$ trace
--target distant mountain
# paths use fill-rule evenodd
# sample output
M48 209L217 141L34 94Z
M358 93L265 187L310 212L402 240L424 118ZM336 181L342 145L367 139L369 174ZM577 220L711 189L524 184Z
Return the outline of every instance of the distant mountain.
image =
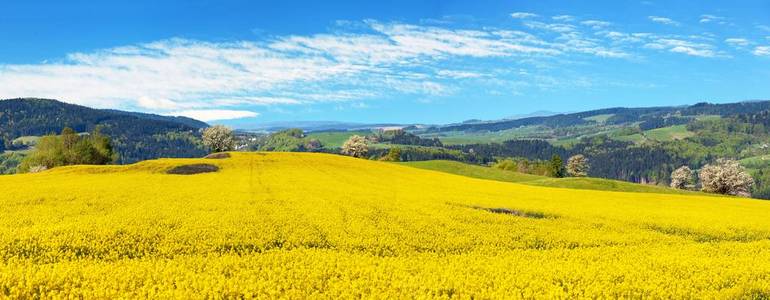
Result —
M14 149L13 140L23 136L40 136L53 133L58 133L65 127L70 127L79 132L89 132L99 125L103 133L110 136L120 157L119 163L130 163L142 160L164 157L198 157L206 154L200 142L200 129L208 127L207 123L184 117L172 117L141 113L110 110L95 109L48 99L23 98L19 99L0 100L0 148Z

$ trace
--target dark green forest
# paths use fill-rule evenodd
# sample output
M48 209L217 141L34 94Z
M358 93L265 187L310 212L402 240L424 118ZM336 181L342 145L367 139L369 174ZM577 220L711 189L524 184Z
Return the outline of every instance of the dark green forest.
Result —
M200 130L209 126L205 123L184 117L171 117L147 114L95 109L46 99L12 99L0 101L0 150L23 150L28 146L13 142L18 138L28 136L41 136L60 133L66 126L80 133L90 132L99 127L102 134L110 137L118 157L118 163L129 163L161 157L198 157L206 154L200 140Z

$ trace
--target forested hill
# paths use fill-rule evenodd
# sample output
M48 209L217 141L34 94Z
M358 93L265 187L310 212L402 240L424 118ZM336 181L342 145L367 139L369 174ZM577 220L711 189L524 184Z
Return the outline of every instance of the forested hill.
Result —
M603 122L608 125L616 125L640 122L644 128L647 123L647 129L676 125L677 120L670 117L672 115L686 116L705 115L732 116L732 115L753 113L770 109L770 101L747 101L743 102L722 104L700 103L688 106L657 107L639 108L609 108L575 113L536 117L531 117L512 120L505 120L466 124L455 124L435 127L428 130L428 132L469 131L500 131L525 126L540 125L555 128L590 124L596 122L591 117L605 115L610 116ZM654 126L664 119L668 119L668 123L662 123L658 126ZM681 124L687 123L683 118Z
M25 99L0 100L0 150L8 150L20 147L12 142L20 137L31 136L40 136L53 133L58 133L65 127L70 127L79 132L88 132L99 126L102 132L112 138L113 144L120 156L119 163L128 163L162 157L197 157L205 154L199 138L201 128L209 127L205 122L183 117L172 117L123 111L95 109L48 99Z

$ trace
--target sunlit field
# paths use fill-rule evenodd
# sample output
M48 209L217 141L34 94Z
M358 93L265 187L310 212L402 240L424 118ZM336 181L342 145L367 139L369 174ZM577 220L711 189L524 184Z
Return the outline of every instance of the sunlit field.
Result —
M116 298L120 297L183 298L255 297L260 298L529 298L533 297L738 298L767 298L770 291L770 202L726 197L596 191L542 187L471 178L393 164L322 154L282 153L234 153L227 159L164 159L123 166L87 166L63 167L41 173L0 177L0 296L15 298L48 297ZM172 167L196 163L219 165L219 172L190 175L165 174Z

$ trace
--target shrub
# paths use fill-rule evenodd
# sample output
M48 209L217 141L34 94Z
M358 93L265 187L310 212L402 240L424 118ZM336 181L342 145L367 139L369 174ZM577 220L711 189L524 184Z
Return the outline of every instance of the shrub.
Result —
M392 147L394 148L390 148L387 154L380 159L383 161L387 161L396 162L401 161L401 148L397 147Z
M508 158L499 160L491 166L498 169L542 176L550 176L552 167L550 161L535 160L531 161L525 158L515 157L517 158Z
M563 162L561 156L554 154L550 160L548 176L557 178L561 178L564 177L565 173Z
M747 173L746 169L735 160L723 159L718 159L715 164L709 164L703 167L699 174L702 186L702 191L706 192L733 195L747 197L751 196L750 190L754 183L753 178Z

